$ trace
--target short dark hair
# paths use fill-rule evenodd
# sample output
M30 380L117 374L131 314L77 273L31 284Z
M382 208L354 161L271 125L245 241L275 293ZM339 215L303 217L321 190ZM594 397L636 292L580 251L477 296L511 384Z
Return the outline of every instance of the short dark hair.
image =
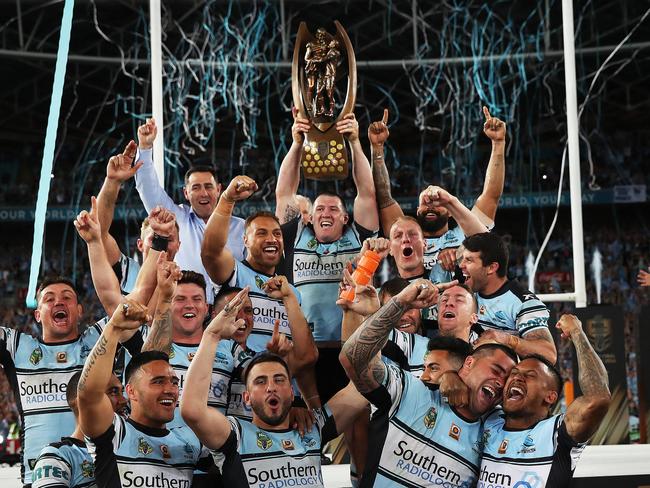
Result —
M201 172L206 172L212 174L217 184L219 183L218 173L215 167L211 165L192 165L186 172L184 176L184 183L186 186L189 181L189 177L194 173Z
M473 307L475 312L477 312L478 308L478 302L475 294L474 293L470 288L470 287L463 283L459 283L453 286L455 287L459 287L463 289L469 293L472 299ZM454 288L452 287L451 287L441 293L440 297L449 289Z
M409 285L409 281L403 278L399 277L395 277L385 282L381 287L379 296L381 302L388 295L392 297L398 294L405 288Z
M214 307L217 307L220 302L229 294L234 292L239 293L243 288L235 286L230 286L225 284L220 287L220 289L215 295L213 302Z
M474 350L471 355L474 357L484 357L490 355L490 351L500 350L513 360L516 364L519 360L517 355L513 349L505 345L498 343L488 343L481 345Z
M314 198L314 202L313 203L315 207L315 202L318 197L322 196L326 196L338 198L341 204L342 208L345 213L347 213L347 208L344 200L343 197L334 191L322 191Z
M276 221L278 225L282 225L276 215L271 212L267 211L258 211L248 217L245 221L245 230L248 230L249 227L255 219L264 217L267 218L271 218Z
M289 368L285 360L280 356L276 354L268 352L261 352L253 357L244 370L243 375L243 381L244 385L247 385L248 377L250 372L255 365L269 362L273 362L281 364L286 371L289 378L291 378Z
M54 284L64 284L70 287L78 298L79 294L75 284L68 278L63 276L57 275L59 276L50 276L43 279L37 289L36 297L38 301L43 290L47 287Z
M529 354L520 358L520 362L527 359L534 359L540 362L546 366L550 372L553 379L553 385L554 389L558 394L558 400L561 395L563 388L563 380L561 374L556 366L543 356L539 354Z
M72 408L72 404L77 400L78 385L82 372L83 371L76 371L69 380L67 384L66 391L66 397L68 405Z
M496 274L500 277L506 277L509 258L509 252L506 244L502 237L493 232L483 232L468 237L462 242L465 249L471 252L479 252L483 266L487 266L496 262L499 266Z
M432 351L440 350L447 351L451 357L460 363L460 367L468 356L472 354L472 348L469 343L458 338L443 336L438 336L429 340L427 347L427 354Z
M188 270L182 270L182 277L178 280L178 284L194 284L203 290L205 297L206 293L206 281L203 275L194 271Z
M152 350L148 351L142 352L133 356L130 361L125 370L125 383L128 384L132 376L145 365L153 361L162 360L169 363L169 356L165 352Z

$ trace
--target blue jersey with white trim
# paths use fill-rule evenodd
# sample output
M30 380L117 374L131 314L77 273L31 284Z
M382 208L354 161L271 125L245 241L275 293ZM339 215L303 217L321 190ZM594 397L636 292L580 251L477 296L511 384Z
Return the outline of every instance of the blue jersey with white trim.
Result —
M285 259L283 271L291 283L300 291L302 298L302 309L316 342L340 341L341 337L342 310L336 303L340 291L339 287L346 264L358 254L365 239L377 235L353 223L345 227L342 236L336 241L329 243L322 243L317 240L311 225L304 225L300 217L282 226L283 233L285 237Z
M255 352L250 349L244 348L233 340L230 351L234 362L234 367L230 379L228 390L227 415L236 417L247 420L252 420L252 407L244 401L244 394L246 387L243 381L243 372L255 355Z
M451 248L458 248L464 240L465 236L460 226L454 228L449 230L439 237L429 237L425 238L426 246L424 254L424 265L426 269L430 270L430 274L429 278L432 282L437 283L450 282L453 278L453 273L444 270L439 263L438 259L440 251Z
M424 486L428 487L437 486L465 488L473 487L478 477L480 461L480 442L482 431L482 422L468 420L455 413L451 407L441 401L440 393L394 365L386 365L387 372L384 384L364 396L377 408L370 422L366 471L359 486L382 488L398 486L415 487Z
M60 441L46 446L41 452L32 471L32 488L88 488L96 486L94 475L94 464L85 443L78 439L70 437L64 437Z
M98 486L105 488L132 488L145 487L190 488L192 483L194 469L199 465L202 459L208 459L209 454L200 444L188 427L178 427L170 429L160 429L143 426L129 419L126 420L115 414L112 423L104 434L92 439L86 439L89 451L95 463L95 476Z
M516 280L508 280L499 290L490 295L476 294L478 305L478 326L483 329L494 329L513 334L517 334L521 337L534 330L548 327L549 311L543 302L538 299L536 295L522 287Z
M31 480L32 476L31 471L42 448L75 430L75 418L67 403L66 390L68 381L77 372L81 370L86 359L99 337L108 319L104 318L88 328L76 339L60 343L46 343L13 329L0 327L0 361L14 392L23 426L23 448L21 469L23 480Z
M291 340L291 332L287 314L282 300L270 298L262 289L262 285L272 277L256 271L251 268L246 261L240 262L235 260L235 266L232 277L227 281L228 285L242 288L250 286L249 296L252 302L254 318L253 328L247 341L247 346L256 352L264 351L273 333L274 324L276 319L280 320L279 332L284 334ZM300 304L301 300L300 293L292 285L292 289Z
M556 488L568 487L578 460L586 444L574 442L567 433L563 415L556 415L539 422L529 429L519 430L506 430L505 425L505 415L501 410L497 410L486 419L483 438L484 448L479 477L478 488L486 488L496 486L505 488L540 487L546 486Z
M403 369L410 372L415 378L420 378L424 370L424 359L427 353L429 338L422 336L418 334L408 333L394 329L389 335L388 342L382 351L382 358L386 358L391 360Z
M297 430L289 429L271 431L259 428L251 422L233 417L228 417L232 425L232 430L230 436L221 448L212 452L216 462L221 461L221 455L225 456L222 469L224 485L230 488L265 488L298 486L307 486L317 488L324 488L321 468L320 447L337 435L334 420L327 408L314 410L316 421L311 430L302 438Z
M120 256L119 261L113 265L113 269L120 283L120 287L122 295L127 295L133 291L139 271L141 267L140 263L133 258L127 256L122 253Z

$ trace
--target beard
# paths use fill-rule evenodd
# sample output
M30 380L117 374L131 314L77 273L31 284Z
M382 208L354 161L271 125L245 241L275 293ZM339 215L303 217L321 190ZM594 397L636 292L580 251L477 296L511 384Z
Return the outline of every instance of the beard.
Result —
M436 233L448 224L449 216L442 216L436 213L437 217L434 221L428 221L426 218L426 212L424 213L418 213L416 217L424 233Z
M254 412L258 418L267 424L275 427L283 423L289 414L291 407L291 402L289 402L284 405L279 414L275 415L270 415L265 412L265 407L264 403L256 404L251 403L251 407Z

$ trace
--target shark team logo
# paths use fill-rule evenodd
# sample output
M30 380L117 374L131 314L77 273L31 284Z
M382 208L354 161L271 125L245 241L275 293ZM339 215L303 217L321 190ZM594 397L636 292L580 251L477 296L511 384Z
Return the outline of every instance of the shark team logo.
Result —
M437 417L437 412L435 408L431 407L427 412L423 420L424 425L429 429L433 428L435 426Z
M266 434L262 432L257 432L257 445L260 449L265 450L267 450L272 446L273 442L271 438Z
M140 437L138 443L138 452L144 455L147 455L152 453L153 452L153 448L152 447L144 438Z
M88 478L93 478L94 476L94 464L88 460L84 460L81 464L81 473L83 477Z
M30 363L34 365L36 365L41 361L43 357L43 353L41 348L39 347L41 346L37 346L32 352L29 358Z

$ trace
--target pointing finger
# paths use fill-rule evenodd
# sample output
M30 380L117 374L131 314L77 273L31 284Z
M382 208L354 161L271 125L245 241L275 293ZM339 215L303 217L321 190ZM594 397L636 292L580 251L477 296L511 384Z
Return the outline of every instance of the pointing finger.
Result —
M483 106L483 112L485 116L487 122L488 121L492 118L491 117L490 112L486 106Z
M389 113L387 108L385 108L383 112L382 122L385 124L386 124L388 119L388 115Z
M440 283L435 286L438 288L439 292L442 292L458 284L458 280L453 280L453 281L446 283Z

